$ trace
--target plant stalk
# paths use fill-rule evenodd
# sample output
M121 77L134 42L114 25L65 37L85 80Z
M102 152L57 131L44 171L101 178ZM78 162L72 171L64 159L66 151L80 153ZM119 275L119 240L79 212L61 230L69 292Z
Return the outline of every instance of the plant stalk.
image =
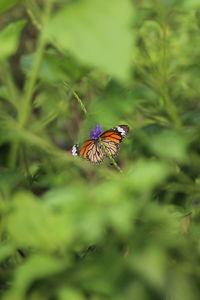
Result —
M87 111L82 101L77 93L65 82L64 83L64 84L69 90L70 88L73 95L76 99L81 107L84 113L87 114Z
M182 125L180 119L178 115L177 109L169 94L168 87L167 88L168 80L168 51L169 45L167 35L168 28L166 12L163 12L161 18L162 16L161 27L162 25L161 32L161 64L160 68L161 78L161 83L160 90L165 106L168 115L173 123L175 127L175 128L180 129Z
M122 169L120 168L114 159L111 155L107 150L101 139L99 137L99 141L102 147L106 154L109 158L117 170L121 173L123 173Z
M44 51L46 46L45 29L49 21L54 2L53 0L46 1L46 5L44 9L43 18L42 29L39 36L37 44L37 47L33 62L31 71L26 80L24 91L22 99L22 102L20 106L20 110L18 110L18 114L19 124L20 128L25 128L28 120L29 120L31 109L31 102L35 87L36 82L40 68ZM12 146L10 156L10 164L9 162L10 167L14 168L16 166L18 150L19 148L19 143L17 140Z

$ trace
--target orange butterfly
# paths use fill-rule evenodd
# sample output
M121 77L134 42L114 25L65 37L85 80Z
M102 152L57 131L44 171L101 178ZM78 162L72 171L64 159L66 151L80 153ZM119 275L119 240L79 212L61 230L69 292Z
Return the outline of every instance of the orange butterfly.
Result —
M117 156L119 152L119 145L122 141L124 137L126 137L129 131L129 129L128 125L120 125L104 132L102 134L102 127L98 124L95 129L91 131L90 135L91 139L86 141L85 141L79 148L77 144L73 145L72 150L72 155L75 156L79 156L87 160L93 164L99 164L103 162L104 158L108 156L105 151L104 146L105 148L109 154L113 157ZM103 143L104 147L102 147L101 143Z

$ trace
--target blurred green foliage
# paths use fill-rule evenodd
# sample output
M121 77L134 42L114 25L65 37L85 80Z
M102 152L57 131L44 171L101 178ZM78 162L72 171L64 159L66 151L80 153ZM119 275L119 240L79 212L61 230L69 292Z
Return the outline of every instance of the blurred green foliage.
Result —
M200 174L200 101L199 67L200 31L200 0L45 0L3 1L0 5L0 179L0 298L7 300L39 299L82 300L198 300L200 296L200 238ZM129 124L130 133L121 146L120 154L116 160L123 172L119 173L108 158L102 165L90 165L87 161L71 156L72 144L86 140L97 122L106 130L119 124Z

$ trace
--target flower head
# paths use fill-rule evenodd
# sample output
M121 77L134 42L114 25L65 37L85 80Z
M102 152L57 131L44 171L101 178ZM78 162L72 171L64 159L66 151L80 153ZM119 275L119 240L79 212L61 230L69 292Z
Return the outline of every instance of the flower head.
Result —
M90 132L90 137L93 139L98 139L102 132L102 126L101 126L98 124L97 124L95 129Z

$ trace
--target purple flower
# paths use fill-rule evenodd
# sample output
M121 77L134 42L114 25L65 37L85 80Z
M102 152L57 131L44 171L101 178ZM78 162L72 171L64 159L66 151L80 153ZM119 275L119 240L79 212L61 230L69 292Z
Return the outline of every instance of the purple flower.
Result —
M98 124L97 124L95 129L90 132L90 137L93 139L98 139L102 132L102 126L101 126Z

